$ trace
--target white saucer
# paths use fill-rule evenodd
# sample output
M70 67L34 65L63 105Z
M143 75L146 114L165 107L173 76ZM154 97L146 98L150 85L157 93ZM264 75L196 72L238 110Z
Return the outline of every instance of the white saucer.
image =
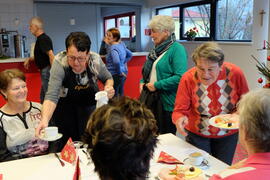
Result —
M206 158L205 160L204 158L203 163L200 163L202 164L194 167L197 167L201 169L204 170L208 169L210 165L209 166L209 162ZM187 158L183 160L184 164L191 165L190 162L189 163L189 158ZM193 166L195 165L192 165Z
M213 126L221 129L234 130L239 129L239 126L238 128L239 124L238 126L229 127L225 127L221 126L215 122L216 118L221 118L219 117L223 118L223 116L222 115L219 115L215 116L209 119L209 124Z
M55 141L59 139L64 135L60 133L58 133L57 136L53 137L48 137L50 138L44 137L40 137L40 139L47 141Z

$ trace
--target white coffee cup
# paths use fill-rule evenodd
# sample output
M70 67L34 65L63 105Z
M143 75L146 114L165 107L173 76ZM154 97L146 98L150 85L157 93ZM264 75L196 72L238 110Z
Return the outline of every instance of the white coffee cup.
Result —
M58 127L54 126L52 126L44 128L44 137L48 139L54 138L57 137L58 133Z
M95 94L95 99L97 102L96 106L97 108L103 105L108 103L108 96L107 91L100 91Z
M191 165L197 166L201 165L204 160L204 157L202 153L198 152L194 152L190 154L189 155L189 161Z
M79 149L83 146L83 142L79 141L74 141L73 144L75 148L75 149Z

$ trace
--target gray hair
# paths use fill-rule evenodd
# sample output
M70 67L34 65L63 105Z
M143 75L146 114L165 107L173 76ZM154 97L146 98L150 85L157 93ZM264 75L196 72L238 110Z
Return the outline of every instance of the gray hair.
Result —
M171 35L175 30L175 24L173 18L171 16L163 15L156 15L158 16L154 16L150 21L148 25L150 29L154 29L156 30L163 31L167 30Z
M30 24L36 25L39 29L43 29L44 22L43 21L40 17L36 16L32 18L31 17Z
M192 58L195 64L198 64L196 63L199 58L203 58L209 60L213 62L217 62L219 65L220 67L223 64L224 60L224 55L223 50L219 47L217 43L211 42L206 42L197 47L192 54Z
M242 97L242 99L240 100L238 109L240 114L240 132L242 128L244 130L247 142L250 146L254 148L255 152L270 152L270 89L262 88L262 89L251 91Z

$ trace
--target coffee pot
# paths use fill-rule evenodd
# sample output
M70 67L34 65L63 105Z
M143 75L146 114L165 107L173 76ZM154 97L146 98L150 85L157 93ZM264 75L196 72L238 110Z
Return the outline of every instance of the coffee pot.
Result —
M21 35L17 34L18 35L14 35L14 41L15 57L18 58L22 58L26 57L26 53L27 53L25 46L26 36Z

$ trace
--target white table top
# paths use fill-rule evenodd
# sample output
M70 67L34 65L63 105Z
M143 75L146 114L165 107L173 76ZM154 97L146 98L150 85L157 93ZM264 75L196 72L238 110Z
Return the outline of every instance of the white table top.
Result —
M23 159L0 163L0 174L3 174L3 180L49 180L72 180L75 169L76 167L66 162L64 167L61 166L54 154L49 154L47 155L30 158ZM182 161L186 158L190 151L197 149L183 140L177 137L172 134L159 135L159 142L158 146L155 151L153 159L151 160L150 169L150 179L152 180L158 173L161 168L170 166L175 168L175 165L171 165L161 164L156 162L161 151L167 152L169 154ZM82 180L97 180L99 179L96 173L94 173L94 166L91 162L90 165L86 165L86 163L80 163ZM211 156L210 156L208 160L210 163L210 168L204 171L206 174L211 175L220 171L228 167L228 165L222 162Z

